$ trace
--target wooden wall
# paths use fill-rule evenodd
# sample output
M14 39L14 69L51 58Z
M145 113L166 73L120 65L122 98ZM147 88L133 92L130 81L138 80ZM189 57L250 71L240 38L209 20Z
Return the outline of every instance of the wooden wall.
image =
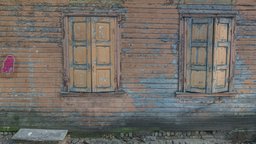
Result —
M39 0L32 2L28 0L1 0L0 5L0 55L2 61L7 54L12 54L16 56L15 72L10 79L1 74L0 83L0 126L54 128L67 128L71 130L111 130L108 128L127 127L156 127L175 130L197 129L206 130L223 129L246 128L255 129L256 113L256 65L255 61L256 49L256 0L220 0L216 1L210 0L205 1L191 0L178 1L172 0L128 0L124 2L120 0L114 0L103 3L91 0L86 3L77 4L69 1L47 0ZM233 97L182 97L176 97L175 93L178 88L178 58L179 36L179 5L198 8L208 10L210 5L213 11L229 9L237 11L235 40L236 52L235 79L234 84L238 95ZM124 14L124 19L120 25L120 54L121 68L120 87L124 92L119 93L91 94L81 94L77 97L66 96L61 94L63 83L63 37L64 33L63 14L75 12L90 12L102 14L110 11Z

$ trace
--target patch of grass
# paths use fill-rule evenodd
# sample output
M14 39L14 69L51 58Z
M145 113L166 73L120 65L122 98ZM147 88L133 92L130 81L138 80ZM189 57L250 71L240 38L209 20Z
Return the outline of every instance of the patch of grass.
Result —
M14 126L13 127L11 126L0 126L0 132L15 132L19 130L19 128Z

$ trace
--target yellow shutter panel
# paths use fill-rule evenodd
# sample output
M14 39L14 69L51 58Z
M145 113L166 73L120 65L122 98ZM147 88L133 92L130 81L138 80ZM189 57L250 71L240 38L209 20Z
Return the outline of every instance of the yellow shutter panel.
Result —
M213 92L223 92L228 91L229 85L229 74L230 60L231 40L231 27L232 29L231 22L232 22L231 19L227 18L216 18L215 23L215 28L214 47L214 62L213 69L214 67L213 78Z
M200 19L194 18L187 18L186 21L186 55L186 70L187 74L186 85L186 91L191 92L199 92L203 93L211 91L211 84L212 74L211 70L212 62L212 48L213 20L209 18L202 19L201 17Z
M91 92L91 70L90 66L91 62L90 39L90 20L89 18L81 17L70 17L69 20L69 38L68 43L69 64L70 70L69 68L70 80L70 91L89 92Z
M115 18L109 17L95 17L91 19L92 31L92 82L93 92L99 92L114 91L116 87L115 78L115 52L116 34L115 29L116 25Z

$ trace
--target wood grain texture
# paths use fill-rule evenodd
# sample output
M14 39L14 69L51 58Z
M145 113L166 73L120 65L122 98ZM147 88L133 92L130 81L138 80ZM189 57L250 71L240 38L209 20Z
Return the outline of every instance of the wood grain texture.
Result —
M256 74L255 48L256 26L255 20L256 14L256 0L236 0L231 4L227 1L218 0L222 3L218 4L211 0L203 1L187 0L179 6L178 1L154 0L127 0L121 5L114 5L103 7L96 4L71 4L58 0L38 0L34 1L28 0L1 0L0 5L0 63L7 54L13 54L16 58L16 70L12 78L0 77L0 126L59 128L67 128L73 131L111 130L115 128L128 127L148 128L157 127L170 130L208 130L255 129L256 118L255 114ZM234 74L233 84L236 93L231 96L223 92L216 95L198 95L177 97L176 93L179 89L179 55L183 53L178 47L183 44L179 38L181 26L179 14L183 11L216 14L236 14L234 23L235 29L232 33L234 42L235 51L231 52L236 56L230 62L236 66L232 70ZM119 91L110 93L73 93L69 95L63 92L65 82L69 81L64 74L65 68L63 59L68 57L64 51L64 44L68 38L64 38L66 32L63 27L69 23L64 20L64 16L76 12L82 12L93 15L101 14L107 14L111 12L121 13L123 20L118 24L120 37L117 41L120 45L117 53L120 58L120 80ZM107 53L108 49L104 47L104 52L98 54L99 58L99 63L104 64L109 62ZM81 59L80 52L84 52L85 47L80 47L76 53L76 62L85 63ZM200 48L196 50L199 55L206 53ZM204 58L192 60L202 64ZM225 59L218 59L217 63L225 63ZM219 54L224 54L221 45ZM221 39L226 39L226 36L221 34ZM223 83L223 79L219 79L218 83ZM204 38L203 34L197 38ZM225 74L220 73L220 78ZM101 83L102 86L108 83ZM83 81L78 83L83 85Z

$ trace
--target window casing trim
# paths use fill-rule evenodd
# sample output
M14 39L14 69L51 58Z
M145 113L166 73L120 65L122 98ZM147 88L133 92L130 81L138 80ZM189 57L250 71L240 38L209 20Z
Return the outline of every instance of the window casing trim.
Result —
M210 94L204 93L196 93L180 92L176 92L176 96L179 97L197 97L195 98L202 97L207 97L205 96L209 97L213 96L214 97L233 97L237 95L237 93L235 92L231 92L215 93Z
M69 94L73 94L77 96L78 94L75 93L118 93L121 91L120 88L120 24L123 19L123 15L117 13L101 14L93 13L89 12L87 13L74 13L64 14L62 15L63 27L63 80L61 92L60 91L61 95L69 96L67 95ZM115 89L114 91L104 92L76 92L70 91L69 76L69 61L68 42L69 17L111 17L115 18L115 44L116 44L115 47L114 51L115 59L114 65L115 69L114 82L115 80ZM80 96L82 95L80 94L79 94Z
M224 15L226 14L221 15L211 14L190 14L184 13L186 14L180 14L179 41L178 60L178 92L176 92L177 97L178 96L232 96L236 95L236 92L235 92L233 83L235 66L235 43L234 39L235 31L235 15L231 14L230 16L230 14ZM186 42L185 35L187 28L186 29L185 19L187 18L228 18L232 19L231 26L232 24L231 39L230 59L229 76L228 81L229 85L228 90L227 92L213 93L194 93L186 92L186 87L185 89L187 75L186 77Z

